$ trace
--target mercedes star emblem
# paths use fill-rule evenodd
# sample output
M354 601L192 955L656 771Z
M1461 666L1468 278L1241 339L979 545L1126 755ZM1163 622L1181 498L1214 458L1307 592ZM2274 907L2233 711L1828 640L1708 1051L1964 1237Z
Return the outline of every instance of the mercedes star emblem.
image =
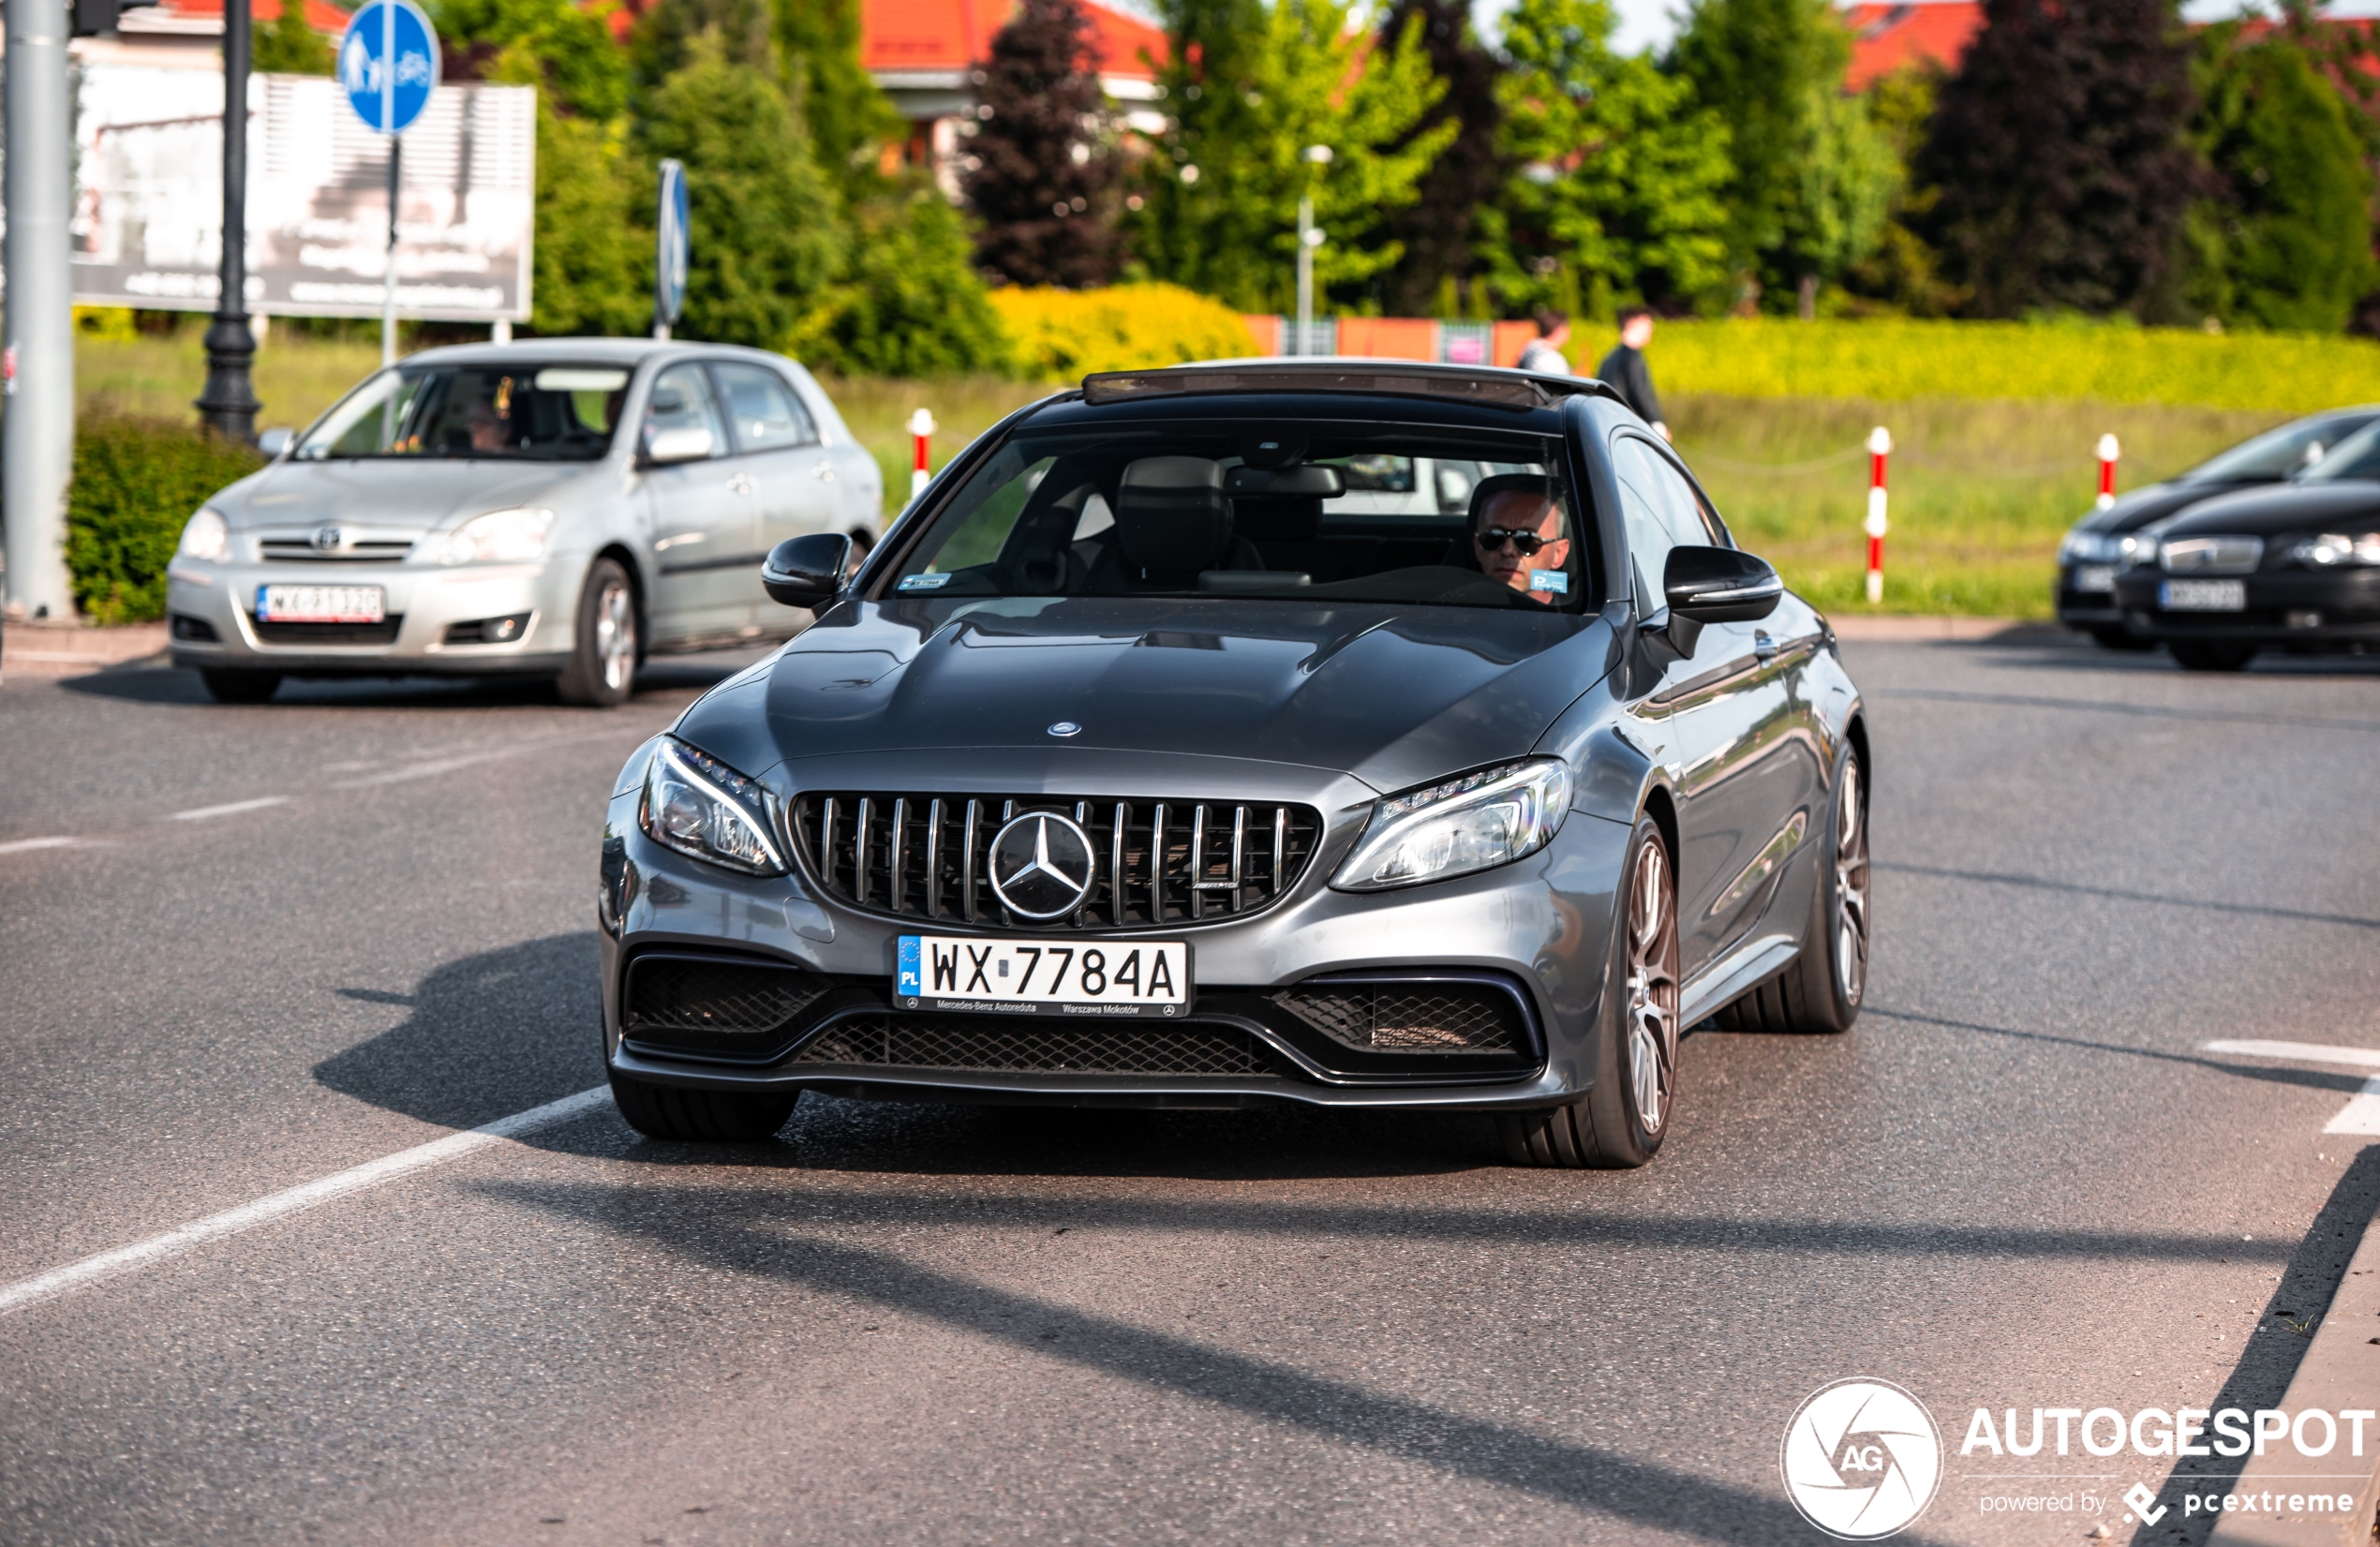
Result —
M1051 812L1026 812L1004 824L992 840L988 863L992 890L1002 904L1021 919L1042 922L1060 918L1081 908L1091 893L1095 868L1094 850L1082 829L1066 817Z

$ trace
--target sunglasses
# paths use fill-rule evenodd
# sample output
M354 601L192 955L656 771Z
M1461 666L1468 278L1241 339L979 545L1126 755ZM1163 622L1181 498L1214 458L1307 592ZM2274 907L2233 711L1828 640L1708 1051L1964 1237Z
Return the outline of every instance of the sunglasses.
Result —
M1478 545L1482 551L1495 552L1501 550L1509 543L1524 557L1533 557L1552 541L1530 531L1501 528L1490 528L1479 533L1476 539Z

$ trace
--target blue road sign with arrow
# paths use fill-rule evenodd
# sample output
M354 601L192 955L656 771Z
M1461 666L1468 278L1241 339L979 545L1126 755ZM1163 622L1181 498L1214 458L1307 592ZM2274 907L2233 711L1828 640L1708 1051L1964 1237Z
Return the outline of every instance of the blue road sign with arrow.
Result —
M440 58L436 31L415 0L370 0L352 16L339 45L337 71L340 86L366 126L379 132L396 135L411 126L425 110L439 75Z
M690 263L689 199L682 163L666 158L660 163L661 183L659 207L657 264L655 295L656 323L664 328L675 325L682 311Z

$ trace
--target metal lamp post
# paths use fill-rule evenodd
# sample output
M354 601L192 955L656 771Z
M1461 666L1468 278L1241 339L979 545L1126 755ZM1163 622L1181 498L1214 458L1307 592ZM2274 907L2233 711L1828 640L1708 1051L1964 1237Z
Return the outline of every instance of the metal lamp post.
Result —
M1311 353L1313 313L1313 258L1315 249L1324 243L1324 233L1314 226L1313 181L1333 157L1331 146L1318 144L1306 147L1302 158L1316 171L1309 175L1307 189L1301 197L1298 213L1297 255L1297 341L1292 353L1302 355Z
M5 504L7 610L11 617L66 619L73 616L71 585L64 557L65 504L71 469L74 405L69 253L71 124L67 68L68 8L66 0L6 0L6 341L0 367L7 408L0 427L0 501Z
M218 305L204 338L209 368L204 391L195 404L206 427L231 439L253 443L255 420L260 406L252 393L251 366L256 346L245 304L245 185L251 24L248 0L229 0L224 8L223 58L224 89L222 239Z

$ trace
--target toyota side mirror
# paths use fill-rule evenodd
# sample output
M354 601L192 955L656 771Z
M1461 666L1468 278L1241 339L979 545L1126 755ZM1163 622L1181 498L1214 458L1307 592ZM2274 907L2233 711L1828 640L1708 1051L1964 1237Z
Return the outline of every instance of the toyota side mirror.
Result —
M818 611L839 594L850 561L851 539L843 533L820 533L788 539L774 546L762 567L763 588L771 600L785 606Z
M653 431L647 439L646 459L654 465L669 465L710 458L714 453L714 439L710 430L702 426L680 426Z
M258 449L267 459L278 459L290 451L295 439L295 430L283 426L267 428L260 432L258 439Z

